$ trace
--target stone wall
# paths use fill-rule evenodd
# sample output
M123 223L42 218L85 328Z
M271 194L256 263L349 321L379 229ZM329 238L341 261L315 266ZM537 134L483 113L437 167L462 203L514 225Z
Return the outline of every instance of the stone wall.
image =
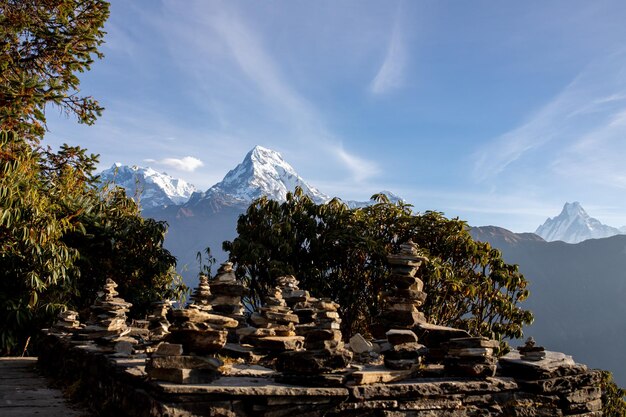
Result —
M512 357L499 361L497 376L484 378L416 377L393 382L356 385L349 377L346 385L335 387L309 387L279 383L276 372L258 366L234 364L213 382L202 384L178 384L149 380L144 370L145 357L112 354L92 343L76 341L56 335L49 335L39 358L39 367L46 373L58 379L98 415L125 416L263 416L270 417L293 416L303 417L326 416L346 417L351 416L415 416L602 416L598 373L581 365L563 361L560 354L550 355L535 365ZM377 373L374 368L369 376L375 379ZM384 375L393 377L393 373L386 371Z

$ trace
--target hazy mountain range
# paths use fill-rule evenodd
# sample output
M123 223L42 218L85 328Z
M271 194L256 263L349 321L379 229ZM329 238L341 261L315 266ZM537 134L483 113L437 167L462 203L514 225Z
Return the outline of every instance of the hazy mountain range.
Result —
M626 386L626 366L623 355L626 342L626 235L616 235L608 238L592 239L576 244L570 244L560 241L548 242L532 233L517 234L495 226L473 227L470 232L475 239L488 242L502 251L505 262L519 265L520 270L529 281L530 296L524 305L535 314L535 322L525 330L525 334L533 337L548 349L565 352L572 355L578 361L593 367L611 370L620 386Z
M620 229L603 224L598 220L589 216L579 202L574 202L565 204L560 214L553 218L548 218L543 225L538 227L535 233L543 238L547 241L562 241L568 243L578 243L590 239L604 238L624 233Z
M578 202L566 203L558 217L550 218L533 233L514 233L496 226L475 227L470 230L475 239L488 242L501 250L506 261L517 264L530 282L531 295L524 306L535 313L536 321L525 331L548 349L566 352L589 366L612 370L619 384L626 385L626 367L621 354L626 343L626 239L622 230L608 226L589 216ZM327 201L331 198L306 182L277 152L258 146L248 153L240 164L226 174L223 180L201 193L191 185L151 169L116 165L101 174L106 182L118 184L126 189L128 194L139 198L145 216L168 221L169 229L165 245L178 258L178 265L187 283L194 286L199 268L196 261L196 253L210 247L219 261L227 257L221 250L222 241L235 238L237 219L253 200L263 195L283 202L287 193L299 185L317 204ZM360 207L371 203L364 201L345 201L351 207ZM383 191L393 201L402 200L399 196Z

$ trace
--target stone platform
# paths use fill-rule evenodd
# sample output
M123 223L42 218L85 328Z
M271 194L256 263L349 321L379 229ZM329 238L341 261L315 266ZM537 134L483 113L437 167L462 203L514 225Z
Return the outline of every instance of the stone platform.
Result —
M353 378L343 386L333 387L298 386L276 382L276 372L264 368L245 365L234 365L226 374L207 384L176 384L148 380L144 368L146 358L136 357L124 358L105 353L94 344L82 344L54 336L48 336L39 363L41 368L65 383L79 386L80 394L100 415L131 416L189 416L242 417L260 416L271 417L293 416L304 417L326 416L334 417L369 416L403 417L474 416L601 416L600 405L599 374L566 358L551 357L551 364L546 363L545 369L540 363L529 364L512 356L496 377L478 378L424 377L358 386ZM360 369L361 378L377 378L381 369Z

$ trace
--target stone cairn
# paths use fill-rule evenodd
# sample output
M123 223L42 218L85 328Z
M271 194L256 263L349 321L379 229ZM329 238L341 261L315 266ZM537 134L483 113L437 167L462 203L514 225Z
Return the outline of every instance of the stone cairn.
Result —
M494 355L494 350L499 347L499 342L483 337L466 337L462 338L453 338L448 342L447 353L444 362L445 371L448 375L478 377L491 377L495 375L497 359Z
M236 329L240 324L238 320L224 315L212 314L214 305L209 302L215 300L211 294L209 287L208 280L205 276L200 276L200 281L192 296L192 303L185 309L172 310L173 321L164 339L166 343L162 343L148 360L146 366L147 375L154 379L180 383L198 383L209 382L221 374L219 369L223 364L215 355L226 345L229 329ZM228 311L238 313L237 306Z
M208 282L205 285L202 281L195 294L194 304L206 306L210 305L213 311L218 314L231 318L237 321L238 325L234 328L229 329L228 336L228 342L239 342L239 337L236 333L237 329L243 328L248 326L242 302L242 297L247 294L247 289L236 279L232 262L226 262L221 264L214 279L210 283L210 290ZM211 294L205 299L207 292Z
M521 359L529 361L540 361L546 357L546 352L544 347L536 345L536 343L533 337L529 337L526 341L524 346L521 346L516 349L520 352Z
M250 320L255 327L240 329L241 341L263 351L276 354L286 351L300 350L303 347L304 337L296 335L295 329L295 325L299 323L299 318L286 303L282 295L282 288L278 285L266 296L265 305L251 315Z
M206 275L202 274L199 277L199 284L194 290L191 296L191 303L188 308L196 308L205 311L212 311L213 309L211 302L211 291L208 278Z
M94 340L101 344L117 344L124 341L124 350L128 351L128 344L135 344L136 340L132 338L124 336L130 333L130 329L127 325L126 320L126 314L132 305L121 298L116 296L120 294L114 289L118 286L112 279L108 278L102 290L97 293L97 299L91 307L91 314L82 334L83 338Z
M420 363L427 350L423 345L419 344L416 334L411 330L420 323L426 322L425 316L419 309L426 299L426 295L423 291L423 281L415 276L420 266L427 258L419 255L418 246L411 241L400 245L400 253L387 256L391 267L391 273L390 278L393 288L384 294L385 309L378 320L383 329L390 329L385 334L389 345L384 352L384 361L387 368L398 370L407 370L411 369Z
M149 322L148 328L150 341L161 341L169 332L170 323L167 317L168 312L171 308L172 301L167 300L160 301L152 302L152 312L147 318Z
M78 312L71 310L67 310L58 314L57 320L53 325L50 330L52 333L61 334L59 335L71 334L81 329L81 326L78 317Z
M277 368L284 374L279 377L285 382L294 382L308 384L339 385L345 382L346 375L342 373L349 364L352 358L352 353L345 349L340 328L341 320L338 313L339 305L328 299L318 299L311 297L308 292L297 289L298 282L292 275L277 279L285 296L294 307L294 313L304 321L296 326L296 333L304 337L304 350L283 353L278 357Z

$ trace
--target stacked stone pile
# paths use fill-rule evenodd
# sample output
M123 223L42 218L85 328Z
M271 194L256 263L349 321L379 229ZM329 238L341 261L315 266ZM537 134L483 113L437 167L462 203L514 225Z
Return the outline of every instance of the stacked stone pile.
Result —
M500 359L501 373L505 376L513 377L521 389L541 397L544 403L552 403L553 413L544 415L584 416L595 417L602 416L602 406L600 382L601 376L599 371L589 371L585 365L575 363L572 357L558 352L551 352L544 349L542 354L544 358L538 359L536 353L525 358L523 353L511 352ZM541 348L530 341L534 349Z
M298 317L298 323L296 326L296 334L300 336L306 336L307 332L315 327L316 310L312 303L319 301L310 295L308 291L299 289L298 285L298 281L293 275L279 277L277 280L278 284L282 291L282 295L288 305Z
M219 369L223 364L219 359L213 356L191 355L193 354L184 355L184 349L182 344L161 343L156 350L147 361L145 370L150 378L158 380L179 383L206 383L211 381L220 375Z
M424 315L419 309L426 299L426 295L423 291L423 281L415 276L420 266L427 258L419 255L418 246L410 241L400 246L400 253L387 256L392 272L389 278L393 286L391 290L383 294L385 309L379 318L379 324L384 331L378 331L380 338L388 329L411 329L418 324L427 321Z
M149 332L149 339L152 341L159 341L169 333L170 322L167 318L167 314L171 307L171 301L167 300L152 302L152 312L147 318L149 322L148 328Z
M391 329L386 334L389 345L388 349L384 353L384 363L387 368L398 370L405 370L416 369L421 362L421 358L429 351L426 347L418 343L418 339L416 335L413 331L404 329Z
M285 382L309 385L341 385L346 381L345 368L349 365L352 358L352 353L344 348L340 326L341 320L338 313L339 305L328 299L320 299L308 298L302 305L310 305L314 312L314 326L304 325L306 335L304 344L305 350L293 352L285 352L278 357L277 366L278 370L284 373L280 378Z
M244 307L241 298L247 294L247 289L236 279L232 262L226 262L221 264L214 279L210 283L210 291L207 285L201 282L202 289L201 293L199 287L196 295L203 305L210 305L214 312L231 318L238 321L237 327L229 330L228 339L229 342L238 342L239 337L236 333L236 329L248 327L247 321L244 312ZM203 298L208 290L211 294L205 302ZM194 298L194 304L198 304Z
M208 313L202 310L194 308L178 309L172 311L173 322L169 328L170 333L166 336L165 341L176 344L184 345L185 354L213 354L223 348L227 341L228 329L236 328L240 323L236 320L225 316Z
M57 320L53 325L50 330L51 332L59 334L70 334L82 329L79 321L78 312L71 310L67 310L58 314Z
M441 363L444 361L446 354L448 342L454 338L461 338L470 337L470 335L467 331L460 329L426 323L420 323L413 329L417 335L421 343L428 347L428 353L425 359L431 363Z
M102 291L97 293L97 299L91 307L91 315L83 331L83 336L87 338L106 344L124 341L132 343L135 339L127 340L122 338L131 331L126 322L126 314L132 305L120 298L118 293L115 289L118 285L108 277Z
M499 342L482 337L451 338L447 346L447 354L444 361L445 370L447 374L457 376L482 377L491 377L495 375L497 359L494 355L494 350L499 347Z
M192 304L188 307L199 309L205 311L212 311L213 309L211 302L211 291L207 275L199 275L199 284L194 290L191 296Z
M281 289L283 298L288 306L293 309L299 303L305 303L311 298L308 291L299 289L299 282L296 277L292 275L277 277L277 286ZM311 321L313 321L311 316Z
M544 359L546 356L546 352L544 347L536 345L535 338L529 337L526 341L524 346L517 347L522 359L532 361L538 361Z
M282 296L282 288L277 286L266 296L265 305L251 315L250 320L255 327L249 328L242 328L238 332L241 337L241 342L248 344L264 351L275 353L280 353L286 351L298 350L303 347L304 337L296 335L295 329L295 325L299 323L299 318L287 305Z

